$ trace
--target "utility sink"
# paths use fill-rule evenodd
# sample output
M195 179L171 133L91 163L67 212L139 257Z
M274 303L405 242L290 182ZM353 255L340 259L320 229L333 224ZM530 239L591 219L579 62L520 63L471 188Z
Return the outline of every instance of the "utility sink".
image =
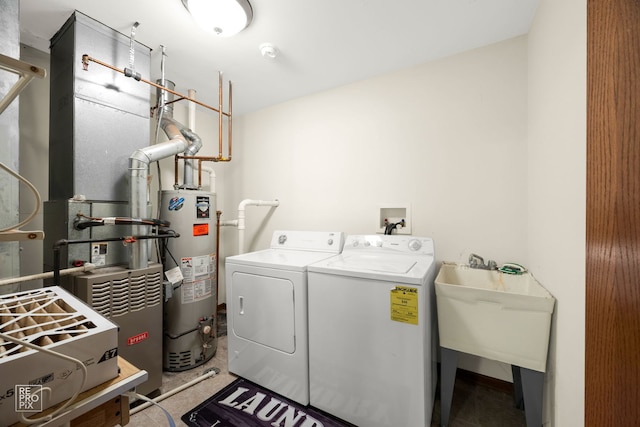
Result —
M440 344L443 347L538 371L545 372L548 348L551 318L556 300L529 272L517 275L503 273L497 270L487 270L471 268L467 265L444 262L435 280Z

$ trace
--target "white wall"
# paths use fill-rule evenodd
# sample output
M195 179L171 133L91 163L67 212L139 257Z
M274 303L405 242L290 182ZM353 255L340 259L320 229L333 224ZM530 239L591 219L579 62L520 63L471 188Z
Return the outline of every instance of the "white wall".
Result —
M229 170L228 184L220 193L230 207L244 198L278 198L281 202L269 223L260 228L261 214L250 216L247 236L253 250L266 247L273 229L342 230L349 233L373 233L377 224L377 206L381 203L410 202L413 210L413 234L435 237L438 260L466 259L470 251L501 261L523 261L526 251L524 243L526 218L526 37L515 39L402 71L295 100L235 119L234 159Z
M557 299L545 393L545 417L558 426L578 426L584 424L585 272L586 161L586 0L542 0L529 35L529 114L528 118L529 138L527 157L529 168L528 188L529 220L528 225L529 247L529 264L537 277Z
M469 253L473 252L501 263L511 261L526 264L527 242L527 65L526 36L514 39L285 103L244 116L234 122L234 159L228 168L227 185L220 187L220 196L228 207L234 207L244 198L280 200L281 206L273 210L257 207L248 209L246 250L266 248L274 229L337 230L351 234L375 233L378 222L378 205L384 203L410 203L412 210L412 231L414 235L434 237L437 260L468 262ZM509 366L478 367L479 360L461 361L461 366L509 380L511 375ZM224 229L221 256L234 254L236 249L236 230ZM221 301L224 301L224 285L221 281Z

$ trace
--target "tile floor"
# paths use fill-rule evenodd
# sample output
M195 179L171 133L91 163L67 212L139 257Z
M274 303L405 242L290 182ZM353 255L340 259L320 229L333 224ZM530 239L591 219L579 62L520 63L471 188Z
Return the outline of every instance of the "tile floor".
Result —
M526 426L524 412L514 408L512 395L507 388L476 381L476 377L458 373L456 380L449 427L515 427ZM181 373L164 372L163 379L162 394L198 377L213 367L220 369L220 373L204 380L160 402L161 406L170 413L177 426L186 426L179 418L188 411L237 378L227 370L227 336L222 334L218 341L218 347L215 356L203 365ZM133 407L129 426L136 427L168 426L167 418L159 408L152 406L137 412ZM436 397L431 426L438 426L440 419L440 405L439 396ZM226 322L220 321L219 327L220 333L226 333Z

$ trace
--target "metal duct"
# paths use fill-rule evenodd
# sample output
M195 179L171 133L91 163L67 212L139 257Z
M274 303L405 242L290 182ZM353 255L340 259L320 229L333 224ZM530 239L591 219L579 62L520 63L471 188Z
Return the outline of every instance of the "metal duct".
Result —
M103 67L85 68L82 58L86 54L96 54L122 66L129 63L131 42L130 38L77 11L72 13L65 23L51 39L50 78L49 187L49 199L44 205L45 248L51 248L58 239L97 239L114 237L132 233L129 226L98 229L75 230L72 225L77 206L83 206L83 213L93 216L101 216L92 207L97 207L108 216L127 216L130 210L128 203L130 188L128 172L129 157L136 149L148 146L150 139L149 119L150 93L146 86ZM121 244L109 244L100 262L95 262L91 244L64 253L63 267L69 267L76 263L92 262L99 266L127 263L130 256L129 249ZM134 41L136 71L148 78L150 72L150 48ZM45 270L53 268L52 252L46 249L43 254Z
M173 119L173 108L174 94L164 90L157 88L156 93L158 101L158 107L160 122L165 118ZM184 153L185 156L195 156L202 147L202 142L200 137L191 129L174 120L174 124L177 126L181 133L190 143ZM189 189L199 189L194 183L193 179L195 167L194 168L195 161L192 159L184 159L183 184L178 188ZM173 91L175 87L175 83L164 78L156 81L156 83Z
M161 128L171 140L136 150L131 156L129 160L130 186L130 205L132 218L143 218L149 216L148 209L149 192L148 188L149 166L152 162L184 152L190 146L180 131L180 124L171 118L163 117L161 123ZM146 242L138 242L131 245L129 268L133 269L146 268L148 264L148 247ZM131 228L134 235L144 235L149 234L149 226L136 225Z
M116 64L128 64L130 55L130 38L81 13L75 11L51 40L51 67L49 189L49 200L66 200L76 195L83 195L87 200L118 201L126 202L129 191L127 176L128 158L135 149L148 146L150 140L149 117L150 93L146 86L103 67L84 69L82 58L85 53L108 58ZM145 76L150 74L150 48L135 41L135 70Z

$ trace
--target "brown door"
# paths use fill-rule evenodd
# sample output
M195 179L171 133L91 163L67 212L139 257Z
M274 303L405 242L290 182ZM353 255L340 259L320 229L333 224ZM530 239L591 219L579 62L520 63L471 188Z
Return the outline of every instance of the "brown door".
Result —
M623 427L640 425L640 0L587 0L587 175L586 240L586 350L585 383L585 425L589 427Z

